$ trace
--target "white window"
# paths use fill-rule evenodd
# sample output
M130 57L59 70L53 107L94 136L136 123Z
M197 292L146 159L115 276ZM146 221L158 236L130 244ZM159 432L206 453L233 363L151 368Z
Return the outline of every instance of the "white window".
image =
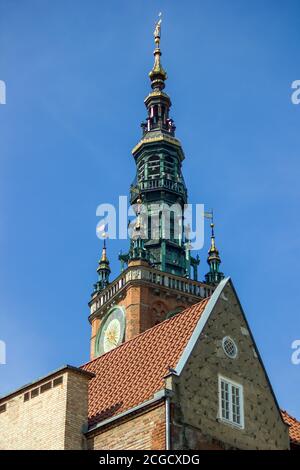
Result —
M243 389L242 385L236 383L226 378L219 376L219 416L220 420L234 425L241 428L244 428L244 421L243 398Z
M228 336L227 336L223 338L222 342L222 346L225 353L229 358L234 359L237 357L238 350L236 345L233 339Z

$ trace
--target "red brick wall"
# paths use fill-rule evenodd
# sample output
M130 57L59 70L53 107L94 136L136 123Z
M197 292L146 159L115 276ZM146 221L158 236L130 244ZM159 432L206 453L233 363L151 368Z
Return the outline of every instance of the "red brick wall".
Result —
M88 448L95 450L165 450L165 406L163 402L160 405L146 411L142 414L126 418L122 422L118 421L109 427L101 428L96 432L91 435L88 439Z

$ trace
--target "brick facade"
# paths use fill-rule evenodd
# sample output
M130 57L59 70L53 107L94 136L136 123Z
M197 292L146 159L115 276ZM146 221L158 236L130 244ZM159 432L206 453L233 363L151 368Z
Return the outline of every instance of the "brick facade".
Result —
M82 432L87 424L88 386L89 375L78 370L65 369L53 375L49 375L42 380L34 383L30 386L23 388L2 400L1 404L6 406L5 412L0 413L0 449L4 450L37 449L61 450L66 449L82 449L85 445L85 439Z
M198 304L146 331L141 335L87 364L80 369L67 366L5 397L0 400L0 449L33 449L162 450L166 449L166 408L165 404L166 388L170 401L170 420L171 450L234 449L290 449L288 426L283 421L282 417L236 294L230 281L224 281L223 286L217 288L212 299L207 299ZM220 420L218 379L220 375L243 386L244 404L244 428ZM236 358L230 358L223 352L222 339L229 335L238 347ZM142 403L147 403L147 407L136 409Z
M179 309L178 311L183 310L195 303L199 302L199 298L192 295L187 292L181 295L177 292L164 286L158 285L154 287L140 280L136 279L127 285L125 289L120 294L118 300L113 304L123 306L126 312L126 322L125 341L129 340L134 337L166 319L168 313ZM91 361L95 356L95 342L101 323L107 312L106 308L91 320L91 343L90 347ZM130 267L134 266L138 269L139 265L143 266L145 262L136 261L130 263ZM183 282L186 279L182 278Z
M157 406L138 415L128 416L122 420L117 420L113 425L100 428L94 432L89 434L87 438L88 444L88 448L94 450L165 450L165 408L164 401Z

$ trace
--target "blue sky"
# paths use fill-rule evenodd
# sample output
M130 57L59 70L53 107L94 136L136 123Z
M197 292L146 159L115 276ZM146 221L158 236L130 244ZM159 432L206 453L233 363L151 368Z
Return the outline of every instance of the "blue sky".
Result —
M173 101L172 114L187 157L183 168L191 202L203 203L215 210L217 243L222 256L224 272L232 277L264 361L280 405L300 419L300 367L291 364L291 342L300 337L299 263L300 259L299 182L299 149L300 107L291 103L291 82L300 78L299 59L300 6L298 0L226 0L165 1L35 0L0 0L0 77L7 85L7 104L0 107L0 338L7 343L7 365L0 365L0 395L65 363L77 365L89 360L88 302L96 275L96 266L101 246L95 235L97 205L103 202L116 203L119 195L127 194L135 171L131 150L140 138L140 123L146 116L143 100L150 88L148 74L153 62L153 25L159 11L163 12L162 59L169 76L166 89ZM127 248L127 241L110 241L109 252L114 277L119 273L118 252ZM208 239L200 253L202 278L206 270Z

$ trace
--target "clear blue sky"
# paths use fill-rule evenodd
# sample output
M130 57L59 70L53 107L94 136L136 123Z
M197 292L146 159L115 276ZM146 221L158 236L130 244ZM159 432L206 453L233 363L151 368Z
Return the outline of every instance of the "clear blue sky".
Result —
M300 418L300 366L291 365L291 342L300 338L299 237L300 106L291 105L291 82L299 78L300 5L298 0L201 0L190 1L170 0L111 0L0 0L0 78L7 84L7 104L0 107L0 338L7 342L7 365L0 367L0 395L65 363L79 365L89 359L88 305L101 244L95 235L96 206L103 202L117 202L118 194L126 194L136 169L130 152L140 137L140 122L146 117L143 100L149 90L148 74L153 62L153 25L159 11L164 15L162 38L163 64L169 75L167 90L173 101L172 115L185 151L184 173L191 202L204 203L215 210L217 242L222 258L224 272L232 277L263 358L280 405ZM118 252L127 248L125 241L110 241L109 252L114 276L119 273ZM200 252L202 276L206 272L207 238L205 248Z

